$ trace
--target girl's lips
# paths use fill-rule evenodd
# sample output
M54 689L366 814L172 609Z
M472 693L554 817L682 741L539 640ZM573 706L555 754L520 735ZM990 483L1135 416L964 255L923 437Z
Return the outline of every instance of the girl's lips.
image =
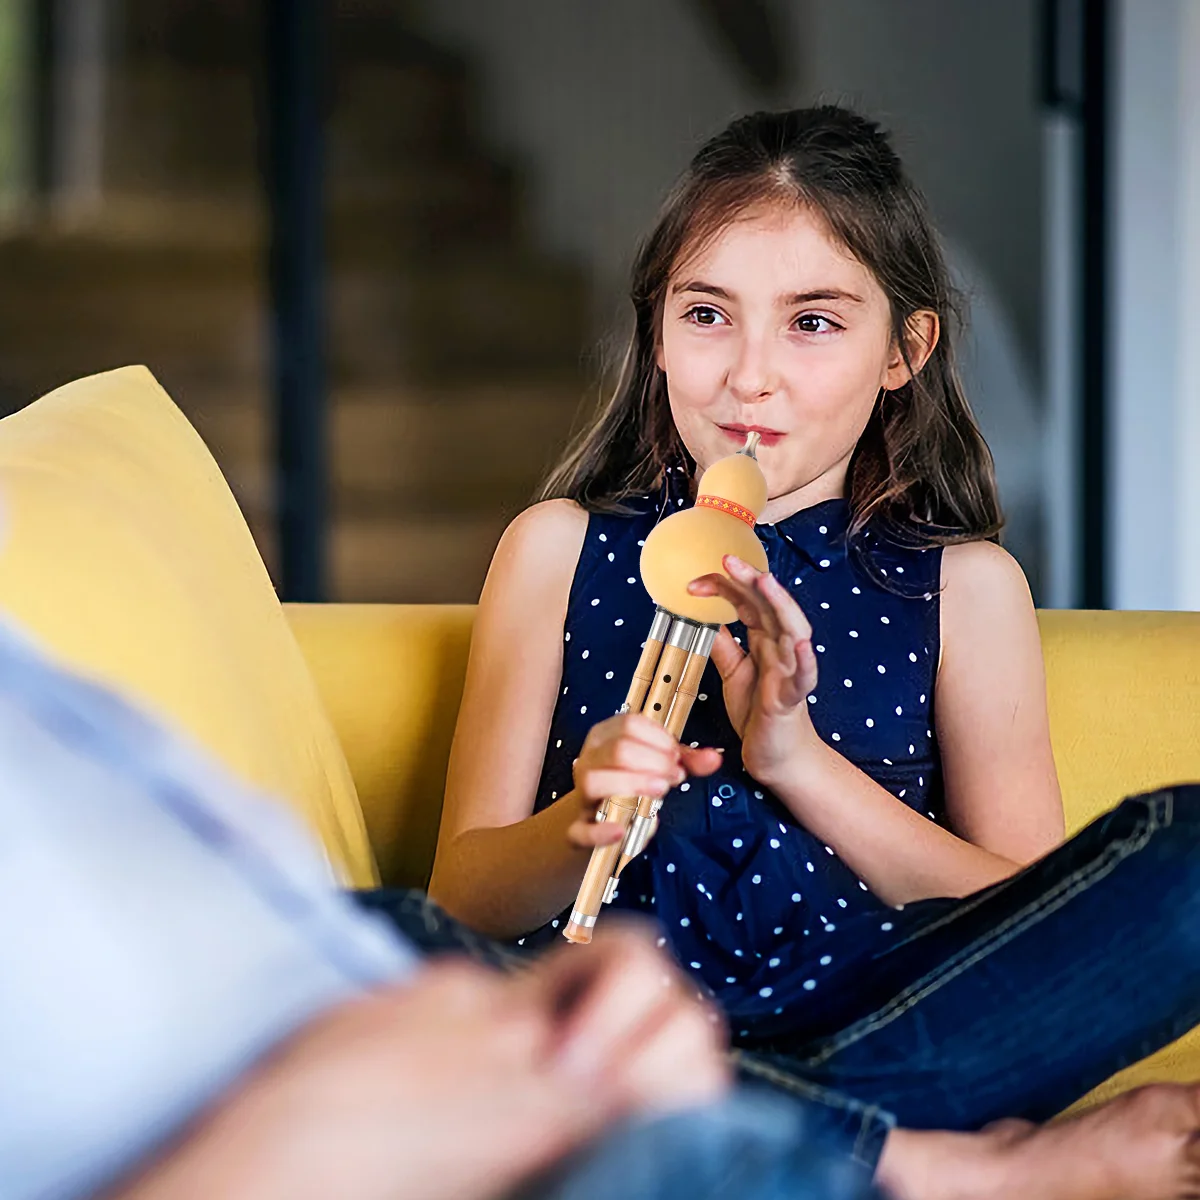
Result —
M718 428L732 440L740 444L744 444L747 433L753 431L760 434L762 444L769 447L775 445L784 438L785 434L778 431L764 429L764 427L732 425L719 425Z

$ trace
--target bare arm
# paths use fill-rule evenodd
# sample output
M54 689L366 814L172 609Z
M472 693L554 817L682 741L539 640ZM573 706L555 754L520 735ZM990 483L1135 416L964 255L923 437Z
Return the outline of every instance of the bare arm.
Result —
M710 749L681 747L672 735L640 714L613 716L592 727L574 765L572 790L536 815L531 816L562 671L563 630L570 588L586 527L586 515L571 502L555 501L532 507L511 525L497 551L481 599L451 760L431 893L453 914L481 932L510 937L540 926L573 902L593 847L621 838L620 826L594 821L597 804L611 795L661 796L691 773L708 774L719 766L720 754Z
M949 548L943 556L943 657L939 670L936 695L937 734L942 757L950 824L961 837L1023 866L1040 857L1062 841L1065 831L1060 789L1050 741L1043 656L1035 612L1026 580L1018 564L1005 552L991 543L973 543Z
M1000 549L984 542L950 548L944 555L942 611L943 653L936 693L937 730L945 772L948 811L953 832L924 819L817 737L801 701L816 679L808 624L788 594L736 569L732 573L742 609L759 625L749 658L723 640L714 656L722 670L732 716L739 704L745 712L744 758L751 773L770 786L808 830L832 847L874 892L892 904L936 896L963 896L1005 878L1061 841L1063 829L1061 804L1049 739L1042 658L1032 603L1020 568ZM784 693L772 679L779 674L796 679ZM729 693L744 692L740 702Z
M511 524L498 545L481 596L448 771L444 808L430 892L448 911L477 930L497 936L512 936L540 926L572 901L586 867L589 852L570 843L566 832L578 813L577 799L565 796L535 816L531 816L561 675L563 630L572 579L587 528L587 514L570 501L550 501L525 511Z

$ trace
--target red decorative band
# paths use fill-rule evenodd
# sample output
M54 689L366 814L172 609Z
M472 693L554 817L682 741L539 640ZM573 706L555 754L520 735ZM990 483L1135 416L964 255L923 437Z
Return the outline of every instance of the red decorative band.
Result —
M696 506L710 508L727 513L741 520L753 529L756 521L755 514L741 505L715 495L699 495L696 501Z

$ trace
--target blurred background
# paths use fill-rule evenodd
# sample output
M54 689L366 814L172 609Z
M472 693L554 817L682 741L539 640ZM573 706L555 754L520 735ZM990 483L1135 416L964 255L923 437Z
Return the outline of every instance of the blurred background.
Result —
M1013 550L1044 606L1200 608L1200 340L1200 135L1200 1L1184 0L557 0L0 0L0 411L10 412L70 378L137 361L150 366L216 453L285 599L474 601L495 542L596 398L607 351L625 331L624 282L634 247L668 185L703 139L743 111L838 99L881 119L929 200L972 314L963 360L971 397L996 457Z

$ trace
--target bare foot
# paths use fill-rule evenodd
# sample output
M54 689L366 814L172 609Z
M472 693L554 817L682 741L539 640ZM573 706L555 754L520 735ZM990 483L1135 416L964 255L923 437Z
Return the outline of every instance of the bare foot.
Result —
M977 1134L897 1130L887 1139L877 1178L879 1185L896 1200L1007 1200L1012 1197L1045 1200L1187 1200L1200 1197L1200 1086L1163 1085L1142 1088L1077 1117L1040 1127L1016 1120L998 1122Z

